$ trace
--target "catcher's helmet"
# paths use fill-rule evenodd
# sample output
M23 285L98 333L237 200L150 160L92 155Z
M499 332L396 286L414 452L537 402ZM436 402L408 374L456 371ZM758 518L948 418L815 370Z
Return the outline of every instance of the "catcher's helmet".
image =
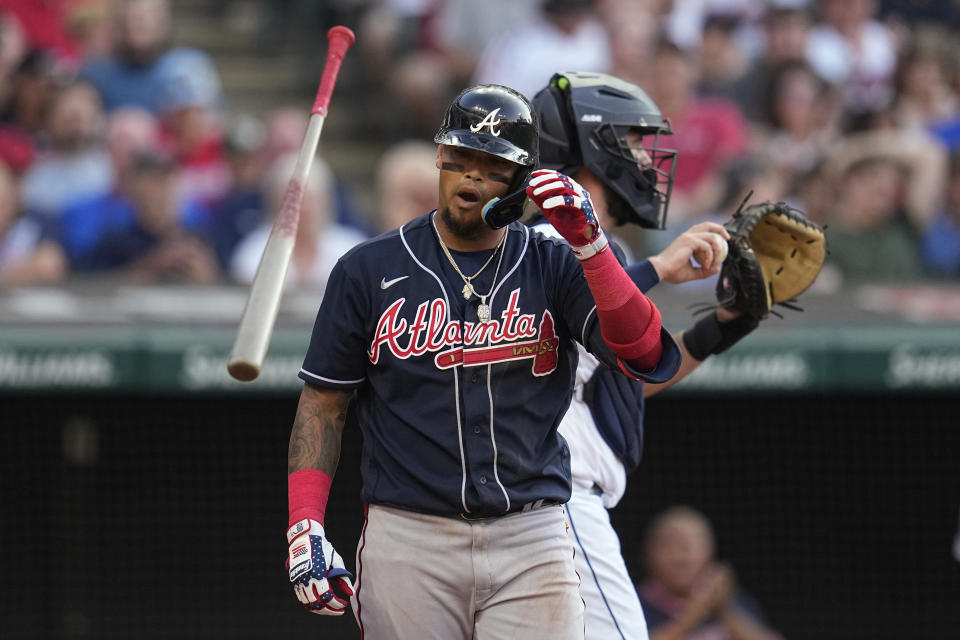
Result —
M660 135L672 133L668 122L648 95L637 86L606 74L569 72L555 74L547 87L536 94L533 104L540 121L539 158L542 167L573 175L581 168L587 168L607 186L609 212L617 224L632 223L649 228L664 229L674 176L676 151L659 148ZM634 149L628 142L627 133L632 131L644 136L640 148L653 162L640 169Z
M538 127L532 106L523 95L508 87L499 85L478 85L462 91L450 104L445 114L439 130L434 137L435 143L468 148L492 154L530 168L536 164L538 141Z

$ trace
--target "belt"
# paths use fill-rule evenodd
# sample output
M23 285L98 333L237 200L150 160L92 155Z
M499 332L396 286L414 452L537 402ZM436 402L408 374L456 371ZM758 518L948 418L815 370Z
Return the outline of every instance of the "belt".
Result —
M554 499L539 499L524 504L521 508L503 513L491 514L477 514L461 512L457 515L464 520L471 521L479 521L492 519L520 513L529 512L552 506L563 504L559 501Z

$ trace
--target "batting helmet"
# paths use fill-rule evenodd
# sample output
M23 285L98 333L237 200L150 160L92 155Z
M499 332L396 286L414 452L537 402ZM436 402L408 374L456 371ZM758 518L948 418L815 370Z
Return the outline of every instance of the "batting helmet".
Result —
M509 87L498 85L478 85L462 91L449 105L434 141L441 144L468 148L488 153L530 168L536 164L538 144L538 129L533 107L523 95Z
M541 125L539 151L541 166L570 174L585 167L598 177L606 187L609 214L619 224L632 223L649 228L664 229L675 169L676 151L659 148L660 135L671 133L669 123L649 96L637 86L606 74L569 72L555 74L547 87L536 94L533 104ZM638 148L627 141L628 132L644 136ZM638 166L638 157L641 150L651 159L651 165Z

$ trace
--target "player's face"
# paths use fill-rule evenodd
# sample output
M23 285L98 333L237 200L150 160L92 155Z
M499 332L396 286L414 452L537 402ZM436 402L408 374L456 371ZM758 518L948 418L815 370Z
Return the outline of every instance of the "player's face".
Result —
M440 169L438 213L451 232L465 239L476 239L488 230L480 214L482 207L491 199L505 195L514 176L519 169L519 165L490 154L467 148L439 145L436 166Z
M632 153L634 158L641 170L649 168L652 164L652 160L644 148L644 136L637 131L631 130L626 133L625 139Z

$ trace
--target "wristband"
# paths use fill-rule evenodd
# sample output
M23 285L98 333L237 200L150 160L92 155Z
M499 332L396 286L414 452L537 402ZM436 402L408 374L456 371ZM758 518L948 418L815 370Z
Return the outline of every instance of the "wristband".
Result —
M720 323L715 312L702 318L689 329L683 333L682 341L688 353L698 361L702 361L712 354L718 354L728 349L758 326L759 320L742 315L726 323Z
M598 229L598 235L591 241L583 245L576 246L568 242L575 256L581 261L585 261L602 252L607 248L608 244L607 238L602 229Z
M311 519L323 524L325 511L331 484L331 477L326 473L316 469L300 469L288 475L288 497L289 515L288 526L292 526L299 521L306 519Z

